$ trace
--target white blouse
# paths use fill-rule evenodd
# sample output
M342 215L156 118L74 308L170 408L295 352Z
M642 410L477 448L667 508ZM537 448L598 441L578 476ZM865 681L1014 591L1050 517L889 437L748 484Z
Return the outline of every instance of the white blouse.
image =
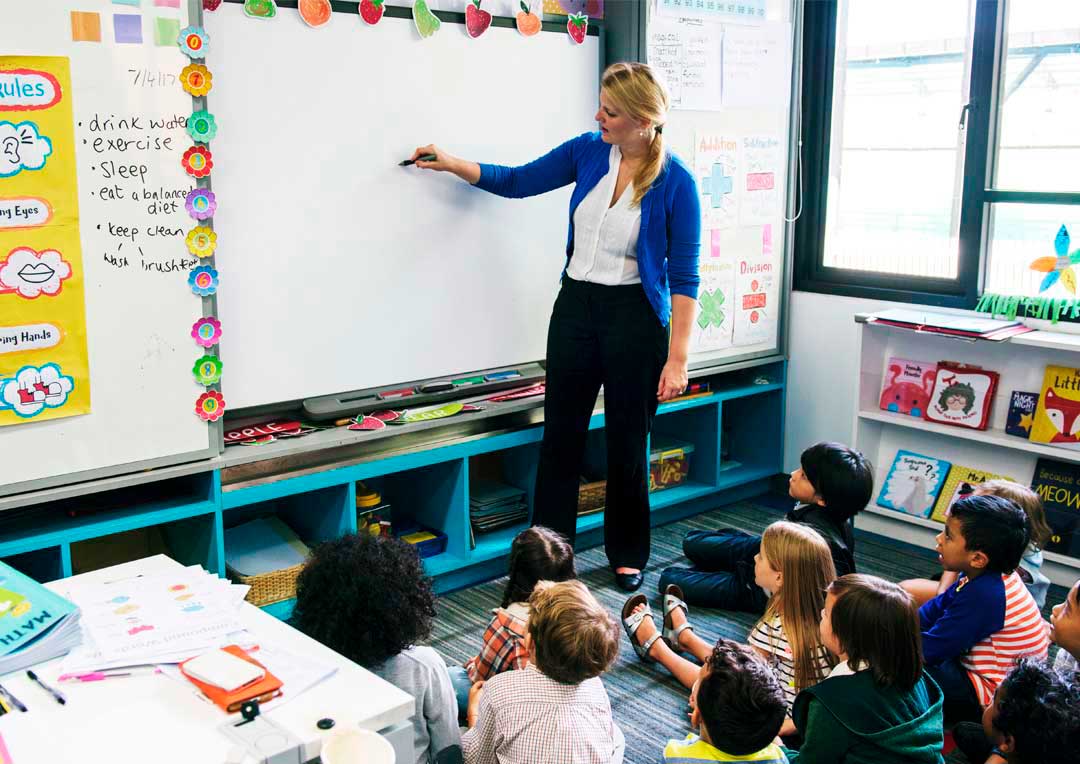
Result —
M633 184L629 183L614 205L609 207L615 188L621 162L621 152L617 146L612 146L609 158L609 171L585 197L574 211L574 251L567 273L572 279L607 285L625 285L641 283L637 263L636 252L641 220L640 206L631 206L633 195Z

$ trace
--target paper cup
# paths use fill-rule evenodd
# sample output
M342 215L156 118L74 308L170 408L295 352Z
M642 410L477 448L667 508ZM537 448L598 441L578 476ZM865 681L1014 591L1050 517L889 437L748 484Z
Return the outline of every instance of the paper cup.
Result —
M333 733L323 745L320 756L322 764L395 764L395 752L390 742L376 732L362 729L349 729Z

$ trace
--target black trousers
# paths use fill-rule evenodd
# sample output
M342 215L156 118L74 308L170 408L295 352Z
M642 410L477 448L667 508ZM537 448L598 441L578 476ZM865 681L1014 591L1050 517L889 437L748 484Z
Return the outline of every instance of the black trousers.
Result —
M720 609L763 614L769 598L755 582L754 559L760 548L761 538L733 529L723 529L716 531L691 531L683 540L683 550L693 567L669 567L662 572L659 586L662 594L667 585L676 584L680 586L688 604Z
M574 540L576 532L578 490L589 422L600 386L604 385L607 476L604 535L608 560L613 567L644 568L649 558L650 542L647 453L647 438L657 406L657 385L667 357L668 337L640 285L608 286L576 281L566 276L553 308L547 340L546 394L544 407L545 425L535 489L533 523L547 526Z

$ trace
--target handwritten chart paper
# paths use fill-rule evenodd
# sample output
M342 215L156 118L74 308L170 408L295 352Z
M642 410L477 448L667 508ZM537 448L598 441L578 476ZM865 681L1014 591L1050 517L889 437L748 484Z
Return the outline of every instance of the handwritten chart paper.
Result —
M662 73L669 87L673 108L687 110L700 110L715 111L721 108L721 49L723 27L696 19L679 19L653 18L649 23L648 46L648 63Z

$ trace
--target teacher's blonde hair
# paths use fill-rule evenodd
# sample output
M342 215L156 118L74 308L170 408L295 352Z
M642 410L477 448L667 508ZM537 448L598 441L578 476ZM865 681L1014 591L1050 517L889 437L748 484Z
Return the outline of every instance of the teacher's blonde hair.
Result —
M623 62L610 65L601 76L601 87L616 106L634 120L649 122L648 130L652 133L647 156L632 180L634 188L633 205L639 205L646 192L661 173L665 157L662 129L669 109L669 97L666 89L651 67L643 63Z

